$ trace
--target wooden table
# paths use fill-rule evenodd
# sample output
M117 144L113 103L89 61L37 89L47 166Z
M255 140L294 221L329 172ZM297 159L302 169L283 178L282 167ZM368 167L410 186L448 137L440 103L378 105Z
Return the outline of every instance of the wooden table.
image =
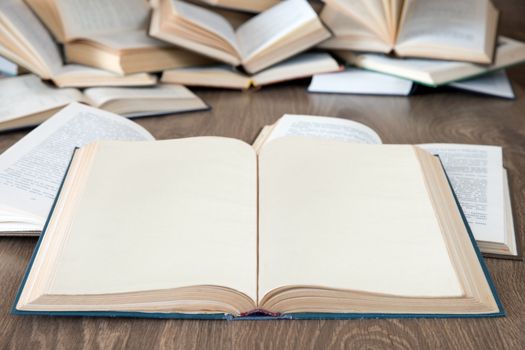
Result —
M211 349L220 348L279 348L286 346L293 348L440 348L478 349L485 348L525 348L525 262L490 259L486 261L507 313L507 317L494 319L407 319L332 321L193 321L93 318L23 317L10 315L10 309L36 241L30 238L1 238L0 243L0 348L34 349L39 348L90 348L97 347L150 349L154 347ZM516 232L525 241L525 66L509 69L509 75L514 84L517 100L510 101L451 91L408 97L381 97L309 94L305 92L305 84L281 85L248 92L195 90L213 109L209 112L139 119L138 122L160 139L208 135L235 137L251 143L263 125L272 123L285 113L308 114L343 117L367 124L378 132L385 143L417 143L440 142L500 145L504 147L504 164L509 172ZM500 0L495 3L502 11L501 32L525 42L525 0ZM23 136L25 131L0 134L0 151L4 150Z

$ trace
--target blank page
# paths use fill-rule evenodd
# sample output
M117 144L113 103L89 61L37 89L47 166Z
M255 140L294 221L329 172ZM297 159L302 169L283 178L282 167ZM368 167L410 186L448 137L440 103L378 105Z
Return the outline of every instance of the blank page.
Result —
M167 289L195 285L217 285L233 288L256 300L256 154L249 145L237 140L210 137L167 141L126 143L110 142L100 144L85 189L72 220L69 236L55 267L55 277L49 288L51 294L95 294Z
M271 290L282 286L307 285L413 297L460 296L463 292L448 254L423 177L421 167L412 146L347 144L342 142L294 137L275 139L263 147L259 159L260 178L259 205L259 291L260 299Z

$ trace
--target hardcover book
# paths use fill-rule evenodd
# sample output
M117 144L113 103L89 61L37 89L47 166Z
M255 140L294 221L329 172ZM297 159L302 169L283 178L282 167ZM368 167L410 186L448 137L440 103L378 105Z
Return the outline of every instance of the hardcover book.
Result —
M249 145L239 140L217 137L199 137L175 140L134 142L105 141L93 143L76 151L15 303L14 313L27 314L200 318L239 318L260 314L276 318L435 317L503 316L502 308L438 158L416 146L355 144L330 140L295 137L283 137L264 144L258 153Z

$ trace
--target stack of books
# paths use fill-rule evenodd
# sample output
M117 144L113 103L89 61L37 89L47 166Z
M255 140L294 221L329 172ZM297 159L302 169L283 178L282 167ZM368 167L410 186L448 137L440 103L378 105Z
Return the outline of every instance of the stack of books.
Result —
M305 0L271 1L206 1L202 2L125 0L109 1L71 2L59 0L7 0L0 3L0 70L7 76L17 76L22 68L32 73L32 77L4 79L0 99L8 101L14 95L39 102L25 108L8 108L0 113L0 130L30 126L40 123L66 101L80 101L107 109L107 98L120 107L108 109L129 116L138 116L196 110L208 108L195 94L191 103L185 103L191 93L181 85L211 85L217 87L242 89L311 76L315 74L337 71L342 67L329 53L303 53L331 36L315 12ZM157 103L170 97L176 98L170 103ZM73 93L65 88L87 89ZM46 84L34 83L36 77L44 80ZM153 100L155 108L144 106ZM129 101L126 106L114 100ZM140 99L142 103L128 103ZM287 15L294 12L293 18Z

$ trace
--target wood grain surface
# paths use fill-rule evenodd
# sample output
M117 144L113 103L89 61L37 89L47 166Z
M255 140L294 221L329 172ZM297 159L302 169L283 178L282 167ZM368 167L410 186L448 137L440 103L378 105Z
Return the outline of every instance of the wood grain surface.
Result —
M333 348L402 349L451 348L462 349L525 348L525 262L485 259L507 313L507 317L494 319L396 319L335 321L205 321L92 318L26 317L10 315L10 309L36 241L31 238L1 238L0 243L0 348L36 349L41 348L73 349L78 348L115 348L138 349L168 348L197 349L262 349L273 348L320 349ZM269 87L258 91L235 92L231 91L195 90L212 108L211 112L193 113L136 120L160 139L208 135L235 137L251 143L263 125L272 123L285 113L337 116L365 123L377 131L385 143L415 143L440 142L502 145L504 149L504 164L509 172L516 232L525 240L525 65L508 70L518 99L511 101L446 90L407 98L313 94L305 92L306 82ZM525 41L525 1L521 0L494 1L502 12L501 33ZM4 150L26 134L28 130L0 134L0 151ZM373 257L362 264L374 264Z

